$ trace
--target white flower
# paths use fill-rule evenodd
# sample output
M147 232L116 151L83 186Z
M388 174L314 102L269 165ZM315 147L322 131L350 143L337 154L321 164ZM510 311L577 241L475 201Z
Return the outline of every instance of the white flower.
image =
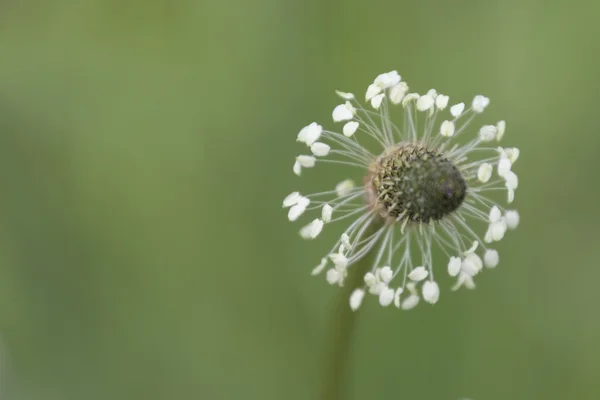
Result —
M434 98L429 95L425 95L420 97L417 101L417 102L416 106L419 111L425 111L431 108L434 104Z
M343 132L344 136L349 137L350 137L355 133L359 126L359 122L354 121L350 121L345 124L343 128Z
M345 104L341 104L335 107L332 114L333 119L335 122L339 122L343 121L350 120L353 118L353 112L351 107L349 107L349 103L347 101Z
M390 101L394 104L400 104L408 92L409 88L405 82L400 82L392 87L390 90L389 95Z
M315 121L309 125L301 129L302 130L298 133L297 140L299 142L303 142L309 146L313 144L314 142L318 140L321 135L323 130L321 125L318 125Z
M511 169L511 163L509 159L504 157L503 157L499 160L498 165L498 175L504 178Z
M296 161L303 167L305 168L309 168L314 167L316 159L312 156L305 155L301 155L296 157Z
M369 86L365 95L365 100L369 102L372 98L381 93L383 89L380 85L374 83Z
M323 257L318 265L312 270L311 275L312 275L314 276L319 274L323 271L327 264L327 258L325 257Z
M499 255L497 251L496 250L488 249L484 254L484 263L486 267L490 268L494 268L498 265L499 261Z
M457 276L460 271L462 265L462 261L460 257L456 257L452 256L454 257L450 257L450 260L448 264L448 272L451 277L453 277Z
M288 213L288 219L291 221L295 221L300 216L303 214L307 207L310 203L309 199L305 197L298 197L300 198L296 199L296 203L292 206L291 207Z
M337 284L343 282L342 274L336 269L332 268L327 271L326 275L326 279L328 283L332 285Z
M507 211L505 216L506 218L506 222L508 229L512 230L516 229L519 223L520 219L519 213L518 212L514 210L509 210L511 211Z
M332 261L336 267L343 268L345 269L348 265L348 261L347 257L342 254L338 253L334 254L330 254L329 256Z
M423 285L422 292L424 300L429 303L432 304L436 304L439 298L440 292L438 284L434 281L426 281Z
M394 290L388 287L385 287L379 294L379 302L381 306L386 307L390 305L394 299L394 294L395 294Z
M379 270L379 276L382 282L386 283L386 284L390 282L393 276L393 272L389 266L385 266Z
M436 97L436 106L439 110L443 110L447 107L449 100L449 96L443 95L441 94Z
M462 102L451 106L450 111L452 116L456 118L457 117L461 115L465 107L465 104Z
M379 86L383 89L389 88L399 83L401 78L396 70L390 72L381 74L375 78L374 83Z
M488 163L482 163L479 167L477 175L480 182L485 183L489 181L492 175L493 169L492 165Z
M293 206L293 205L297 204L297 203L302 196L301 196L299 192L293 192L287 196L283 201L283 206L284 208Z
M350 193L355 186L354 182L352 180L348 179L337 184L335 190L338 198L339 197L343 197Z
M315 219L309 224L304 227L300 230L300 234L302 238L307 239L315 239L319 234L322 230L324 223L323 221L319 219Z
M504 153L509 160L510 160L511 164L514 164L517 160L519 156L520 152L518 148L505 148L507 149L503 149Z
M414 268L408 275L409 278L414 281L421 281L427 278L428 274L428 271L423 266L419 266L419 267Z
M497 129L495 126L491 125L486 125L482 127L481 126L479 133L480 139L483 141L487 142L491 141L495 138L497 133Z
M328 155L330 150L330 146L324 143L318 142L316 142L311 145L311 150L314 155L317 156L323 157Z
M300 229L300 236L306 239L317 239L326 223L346 222L346 227L320 263L311 270L315 276L325 271L325 281L339 287L346 283L347 274L370 267L363 275L364 283L350 288L349 306L355 311L360 307L366 295L376 296L379 304L386 307L393 303L397 308L408 310L417 306L421 298L432 305L439 301L440 287L433 277L435 268L446 268L449 275L457 279L453 289L475 287L474 279L485 269L497 267L499 260L498 250L487 248L486 244L501 240L519 225L519 213L514 210L508 210L488 196L499 190L506 190L508 203L512 202L519 182L513 167L520 154L518 148L490 146L489 142L502 139L506 128L504 120L492 125L468 127L489 104L489 99L481 95L475 96L469 109L463 101L449 107L449 97L432 89L421 95L409 92L408 86L395 70L378 75L366 91L365 97L370 106L361 105L352 93L336 91L345 102L335 107L332 114L334 122L343 122L342 132L325 130L315 122L301 129L296 140L309 147L313 155L297 155L293 170L299 176L304 168L312 168L319 162L318 174L331 163L340 167L358 167L364 179L357 184L347 179L318 193L303 195L298 191L290 193L282 202L290 220L295 221L307 214L320 213ZM435 257L434 246L438 246L448 255L447 266ZM398 122L390 120L396 106L405 119ZM353 264L372 260L369 265L350 268ZM496 169L500 179L493 178ZM325 177L331 172L322 172Z
M490 100L486 97L481 95L477 95L473 100L472 107L473 111L477 113L482 113L484 110L489 104Z
M363 289L355 289L352 293L350 297L350 305L351 309L355 311L359 308L362 303L365 293Z
M505 131L506 127L506 123L504 120L500 120L502 121L497 122L496 126L497 130L497 134L496 138L498 142L499 141L503 138Z
M373 97L371 100L371 104L374 109L379 109L380 106L385 96L386 95L382 93Z
M404 310L409 310L415 308L418 304L420 299L418 295L413 295L408 296L402 303L400 307Z
M331 222L332 215L333 209L329 204L325 204L322 209L322 215L321 220L322 218L323 222L327 223Z
M346 92L342 92L342 91L337 90L335 91L338 96L345 100L353 100L354 98L354 94Z
M453 122L451 121L445 120L441 125L440 129L440 133L442 136L449 137L453 136L455 131L455 127Z

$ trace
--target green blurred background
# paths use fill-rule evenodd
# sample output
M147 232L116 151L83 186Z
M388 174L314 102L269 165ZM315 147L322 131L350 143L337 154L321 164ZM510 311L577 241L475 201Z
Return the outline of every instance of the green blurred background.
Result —
M312 191L330 187L342 178L337 172L307 172L301 181L291 173L293 157L302 149L294 142L298 129L316 119L330 128L336 88L361 94L378 73L395 69L420 93L434 87L459 102L482 92L493 100L481 123L507 119L505 144L522 148L517 170L521 183L515 204L521 214L521 227L500 244L502 266L480 276L477 291L449 292L450 282L443 282L441 301L434 307L422 306L411 312L380 308L373 300L365 303L349 368L351 399L420 399L424 400L597 399L600 393L599 232L598 123L600 3L593 1L498 0L494 1L342 1L242 1L128 0L0 1L0 274L1 399L313 399L318 392L336 290L309 274L337 232L324 232L325 240L303 243L281 209L281 199L293 190Z

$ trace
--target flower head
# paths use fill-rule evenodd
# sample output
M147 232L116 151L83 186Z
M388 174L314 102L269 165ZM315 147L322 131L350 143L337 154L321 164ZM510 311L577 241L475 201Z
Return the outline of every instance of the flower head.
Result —
M485 268L496 268L500 260L498 251L488 246L503 239L507 231L517 228L520 219L517 211L505 209L488 196L495 191L506 191L506 203L513 202L519 180L512 167L519 156L519 149L497 147L492 144L503 138L506 128L505 121L484 125L469 134L468 126L488 108L490 100L482 95L475 96L466 110L465 101L449 106L449 97L432 89L423 95L409 92L409 88L396 71L378 75L366 91L365 98L370 106L363 107L352 93L336 91L345 102L336 106L332 113L333 121L342 124L341 133L325 130L314 121L298 133L297 141L304 143L311 153L296 156L293 171L298 175L306 168L312 168L320 164L338 164L361 169L363 178L362 186L349 179L342 180L330 190L309 195L293 192L284 199L282 207L289 208L288 217L290 221L298 220L305 212L316 211L321 215L300 229L300 237L314 240L328 224L340 221L348 222L342 235L313 271L314 276L324 271L328 284L343 286L355 263L373 250L375 255L371 269L363 276L364 284L355 288L349 299L350 307L356 311L368 294L376 296L380 305L408 310L417 306L421 300L434 305L440 297L440 288L433 274L445 271L456 280L453 290L463 287L474 289L474 277ZM403 109L404 119L399 127L391 121L390 112L394 107ZM439 246L447 256L447 261L433 260L432 246Z

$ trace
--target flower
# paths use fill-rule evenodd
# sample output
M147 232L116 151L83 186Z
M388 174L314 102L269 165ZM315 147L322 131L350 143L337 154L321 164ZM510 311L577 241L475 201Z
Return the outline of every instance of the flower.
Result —
M469 134L468 126L491 104L488 97L476 95L466 110L465 101L450 105L450 97L431 88L426 94L412 93L396 71L379 74L366 90L365 99L369 105L363 107L353 93L337 91L343 102L335 107L332 113L333 121L342 124L341 133L324 129L316 121L301 129L296 140L308 147L310 153L296 156L293 171L299 176L304 169L330 164L359 168L363 177L361 186L350 179L341 180L329 190L308 195L295 191L282 200L290 221L298 220L304 213L316 212L321 215L299 230L303 239L315 239L331 224L341 221L348 222L338 240L312 271L313 276L324 272L327 283L340 286L345 284L354 264L373 251L372 267L361 278L364 283L352 289L348 305L354 310L359 308L367 295L375 296L381 306L410 310L422 302L436 304L440 296L440 287L433 274L443 270L456 280L453 291L463 286L470 289L475 288L474 277L483 270L495 268L500 260L498 251L488 246L503 239L508 230L516 229L521 219L517 211L506 209L487 195L506 190L506 203L513 202L519 179L512 169L519 156L518 148L502 148L492 144L501 140L506 132L506 121L483 125ZM393 108L400 108L404 115L402 124L396 126L390 116ZM433 246L439 246L448 257L445 261L432 259ZM366 144L381 146L378 151Z

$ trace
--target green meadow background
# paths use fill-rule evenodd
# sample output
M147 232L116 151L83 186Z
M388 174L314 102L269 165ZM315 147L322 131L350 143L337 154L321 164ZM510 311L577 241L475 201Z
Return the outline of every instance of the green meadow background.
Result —
M515 169L521 178L515 204L521 214L521 226L498 245L502 265L477 277L477 290L450 292L451 281L443 280L440 303L406 312L382 308L371 298L363 306L348 367L349 399L482 400L531 400L598 399L600 391L600 242L600 162L599 79L600 3L593 1L494 0L416 1L315 0L301 1L81 0L1 0L0 7L0 399L201 399L296 400L315 399L321 383L336 290L309 273L342 227L327 229L316 242L302 242L281 208L281 199L294 189L306 192L327 189L345 177L346 169L308 169L301 180L292 174L293 157L304 149L294 142L299 128L315 120L331 128L331 110L338 102L334 88L362 94L376 75L396 68L415 92L433 88L450 95L451 102L466 101L483 92L492 102L477 124L507 120L504 144L522 149ZM445 269L446 259L436 251L439 271Z

